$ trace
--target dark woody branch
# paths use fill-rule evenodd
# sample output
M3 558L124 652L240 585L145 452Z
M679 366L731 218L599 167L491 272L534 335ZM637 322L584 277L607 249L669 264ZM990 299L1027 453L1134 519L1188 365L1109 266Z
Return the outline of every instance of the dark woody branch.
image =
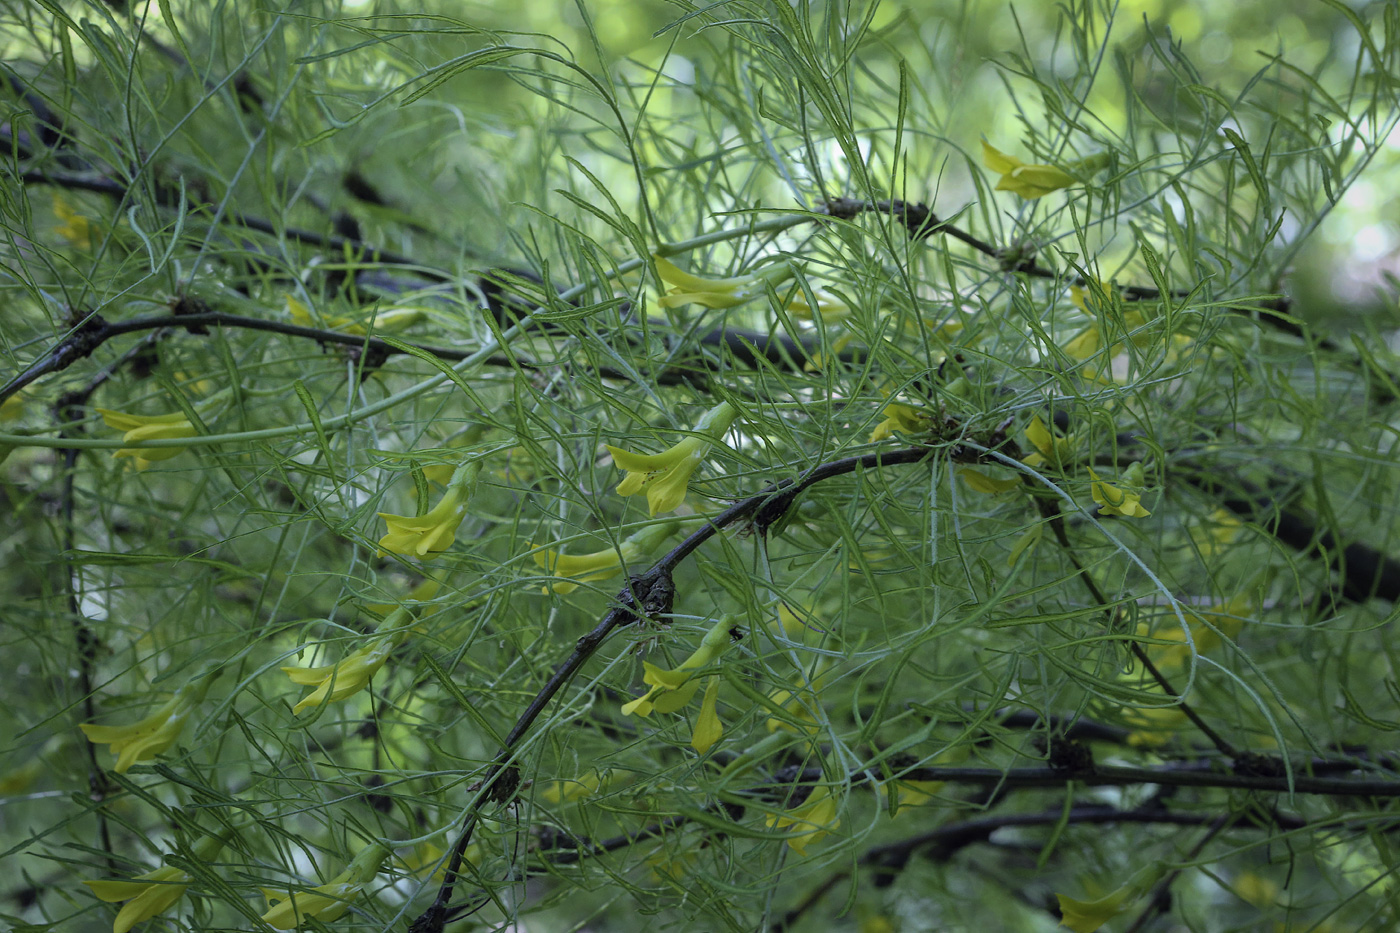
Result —
M676 595L672 577L674 569L703 543L726 528L751 518L760 534L789 508L799 492L821 481L865 469L924 461L932 454L929 446L916 447L846 458L814 467L800 480L784 480L742 500L716 516L644 572L631 577L599 624L576 642L575 648L531 701L505 739L496 759L473 789L475 793L434 903L413 922L409 933L439 933L453 913L450 902L460 875L462 861L482 805L490 799L503 803L512 797L520 779L512 764L517 745L555 696L565 687L615 630L642 619L669 615Z
M388 357L404 351L380 338L207 310L168 315L142 317L111 323L96 315L88 316L51 350L0 388L0 402L45 376L64 370L113 338L143 331L184 329L195 335L208 334L207 327L225 327L261 331L314 340L322 344L336 344ZM726 348L736 361L755 366L761 358L774 366L802 367L819 353L821 348L782 336L726 328L703 336L702 344ZM699 356L671 363L654 376L659 383L669 385L692 382L713 371L718 364ZM560 364L498 354L485 360L488 365L537 370ZM412 343L414 347L445 361L459 361L471 355L467 350ZM593 366L591 370L604 379L633 380L634 375L608 366ZM849 362L859 358L858 351L846 350L840 358Z
M1236 475L1222 477L1219 472L1186 464L1179 473L1184 480L1247 522L1257 525L1281 542L1308 556L1325 560L1339 580L1341 597L1352 602L1362 603L1371 598L1379 598L1393 603L1400 599L1400 561L1368 545L1358 542L1344 544L1332 533L1303 511L1281 502L1278 490L1269 490Z

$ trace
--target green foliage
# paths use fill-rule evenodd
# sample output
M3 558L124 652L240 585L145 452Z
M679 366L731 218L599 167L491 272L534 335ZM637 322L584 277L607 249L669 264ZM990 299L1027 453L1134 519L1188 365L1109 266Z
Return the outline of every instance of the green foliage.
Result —
M1209 11L1171 3L1031 5L581 2L575 6L22 3L6 7L0 210L0 482L7 609L0 848L12 869L1 915L16 929L452 929L925 930L1111 928L1383 930L1400 924L1391 854L1400 694L1390 636L1400 592L1397 339L1392 137L1400 117L1400 18L1393 4Z

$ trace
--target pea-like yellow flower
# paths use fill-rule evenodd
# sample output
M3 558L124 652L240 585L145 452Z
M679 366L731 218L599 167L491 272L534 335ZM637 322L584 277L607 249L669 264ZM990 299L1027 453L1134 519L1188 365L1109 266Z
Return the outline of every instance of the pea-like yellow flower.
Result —
M768 287L775 287L795 274L792 266L785 262L772 264L752 274L727 278L706 278L685 272L664 258L653 256L658 274L664 282L674 287L658 300L662 307L670 308L695 303L711 309L720 309L733 307L766 295Z
M1112 361L1124 348L1124 341L1106 337L1104 323L1090 306L1091 293L1083 286L1076 285L1070 288L1071 301L1079 310L1092 319L1087 327L1061 346L1066 355L1075 360L1084 361L1102 352L1101 360L1082 369L1082 374L1085 378L1105 384L1112 384ZM1123 332L1132 334L1130 340L1135 347L1143 349L1159 338L1157 334L1142 330L1148 319L1142 310L1122 309L1121 305L1105 321L1116 330L1120 313ZM1112 289L1099 283L1101 289L1113 303L1117 301Z
M552 804L569 803L583 800L614 787L628 783L635 778L631 772L624 770L606 769L600 772L597 768L591 769L574 779L549 781L545 784L540 793L542 799Z
M1091 467L1088 471L1091 478L1091 496L1100 507L1100 513L1104 515L1116 515L1132 518L1141 518L1150 516L1151 512L1141 505L1141 494L1130 489L1107 483L1101 480ZM1140 463L1134 462L1125 473L1124 480L1129 487L1135 486L1140 489L1143 483L1143 470Z
M83 881L98 899L111 903L127 901L114 920L112 933L126 933L136 925L161 913L173 906L184 894L191 880L187 872L172 866L165 866L125 881L105 880ZM214 836L200 840L193 848L193 856L200 862L210 862L219 852L225 843L225 836Z
M1244 595L1200 611L1185 609L1187 627L1198 654L1205 654L1219 649L1225 640L1237 637L1252 614L1255 603L1250 596ZM1156 665L1163 668L1183 667L1191 657L1191 649L1186 643L1185 633L1173 616L1162 631L1152 635L1148 623L1139 623L1136 634L1171 644L1149 644L1144 647Z
M263 892L269 903L269 908L260 919L278 930L290 930L301 926L308 918L315 918L324 923L333 922L348 911L350 901L375 879L383 862L390 855L390 849L378 844L373 844L360 852L347 868L330 882L305 891L287 892L264 888Z
M1051 430L1037 414L1033 418L1025 433L1027 439L1036 450L1022 459L1029 466L1035 467L1043 463L1063 467L1070 461L1073 448L1070 438L1060 438Z
M62 223L55 228L55 232L66 240L73 246L91 250L98 236L97 227L90 219L78 213L60 192L55 191L52 200L53 213Z
M19 391L7 398L0 405L0 422L14 421L20 418L23 412L25 401L25 391Z
M627 474L616 490L620 495L629 496L646 492L650 514L655 515L674 510L684 501L692 475L704 459L712 443L727 432L739 415L738 408L727 402L722 402L704 415L694 429L695 436L688 437L662 453L649 455L638 454L610 445L606 447L618 467L626 470Z
M692 732L691 745L697 753L703 755L723 737L723 725L718 715L717 702L720 680L719 676L712 676L707 679L707 687L702 699L701 708Z
M1077 933L1092 933L1114 917L1129 910L1165 873L1164 865L1156 862L1133 875L1127 883L1105 896L1094 900L1080 900L1056 893L1062 917L1061 924Z
M482 467L481 461L473 461L456 469L441 500L428 512L420 516L407 516L381 512L377 515L386 521L387 533L378 541L381 554L391 552L407 556L423 557L428 554L445 551L454 543L456 531L464 519L471 493Z
M289 293L285 297L289 315L294 323L307 328L326 328L341 331L350 335L363 336L369 333L367 327L345 316L327 317L323 322L316 319L306 305ZM401 331L423 319L425 315L422 310L409 308L392 308L378 311L372 318L375 333L392 333Z
M395 647L403 641L412 618L407 608L398 608L383 623L384 633L362 647L352 652L336 664L316 667L285 666L280 669L296 684L317 687L293 708L293 712L299 714L304 709L345 699L366 688L375 674L383 667Z
M1102 153L1071 163L1064 168L1046 164L1027 164L996 149L983 140L983 163L992 171L1001 174L994 190L1012 192L1025 199L1036 199L1052 192L1080 184L1079 175L1087 176L1109 165L1109 154Z
M135 415L113 410L98 408L98 412L108 427L125 432L122 441L134 443L160 439L193 438L197 432L190 420L182 412L152 416ZM133 457L138 470L143 470L153 461L170 459L183 452L188 448L171 446L160 448L122 448L113 455L117 458Z
M909 436L927 435L932 428L933 418L928 412L915 407L898 403L891 403L884 408L885 420L876 425L870 436L871 443L893 437L896 431Z
M565 555L554 549L538 550L532 556L534 562L548 573L573 579L558 581L542 589L544 593L553 592L563 595L570 593L582 583L604 580L620 575L627 565L641 560L651 553L668 537L680 527L679 521L673 519L649 526L628 537L615 548L579 555Z
M1022 485L1021 479L1014 477L1010 478L998 479L971 468L960 468L957 472L968 486L975 491L987 495L995 495L1015 489Z
M680 710L691 702L700 685L693 672L716 661L732 642L733 621L728 615L717 621L703 638L699 647L675 669L669 670L644 661L644 682L651 688L647 693L624 704L621 709L623 715L650 716L652 712L669 713ZM706 678L707 686L699 715L692 733L691 745L698 753L705 754L722 736L724 730L717 711L719 677L712 675Z
M837 801L827 786L822 785L815 788L801 806L786 814L769 814L766 818L767 825L780 830L792 826L806 830L788 838L786 844L801 856L805 856L807 847L819 841L840 825L840 820L837 814Z
M93 744L109 744L113 753L119 757L114 769L117 773L124 773L136 762L151 759L171 746L176 742L188 718L197 708L218 673L218 671L202 680L182 686L172 698L144 719L126 726L113 726L83 723L79 727Z
M852 312L850 305L840 297L830 292L820 289L814 289L813 296L818 302L814 310L805 293L799 289L788 302L786 308L793 316L806 320L814 320L824 323L832 323L848 317Z

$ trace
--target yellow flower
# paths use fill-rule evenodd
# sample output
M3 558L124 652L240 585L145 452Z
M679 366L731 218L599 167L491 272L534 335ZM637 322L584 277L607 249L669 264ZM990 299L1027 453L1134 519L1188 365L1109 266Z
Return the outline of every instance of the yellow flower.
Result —
M385 664L394 648L401 643L406 634L406 626L413 621L407 609L401 608L394 611L383 624L386 634L379 636L333 665L314 667L285 666L281 668L293 683L318 688L301 700L292 710L298 714L304 709L342 700L351 696L366 688L373 677Z
M1130 908L1132 903L1125 903L1125 889L1120 889L1107 897L1092 901L1081 901L1062 894L1056 894L1062 915L1061 924L1077 933L1092 933L1109 920Z
M18 420L23 412L24 404L24 393L22 390L7 398L0 406L0 422L4 422Z
M1135 333L1131 338L1132 344L1140 349L1147 347L1156 338L1154 334L1140 330L1148 320L1141 310L1122 310L1114 292L1096 283L1115 306L1114 315L1101 321L1099 315L1089 306L1088 299L1092 294L1083 286L1072 286L1070 290L1072 302L1079 310L1092 319L1087 327L1064 345L1062 349L1070 358L1081 361L1089 359L1104 350L1102 358L1097 364L1087 366L1081 371L1084 378L1111 385L1112 360L1123 350L1123 342L1117 339L1111 343L1105 335L1104 322L1116 326L1120 313L1123 330Z
M542 799L552 804L567 803L582 800L615 786L629 782L633 777L632 773L624 770L616 770L608 769L601 772L594 768L571 780L559 780L547 782L541 792Z
M1100 515L1118 515L1131 518L1141 518L1150 516L1150 512L1141 505L1139 493L1101 481L1093 469L1089 468L1088 472L1091 478L1091 494L1093 499L1100 507ZM1141 486L1142 466L1136 462L1129 467L1124 477L1128 483Z
M390 615L396 610L409 603L426 603L434 599L442 587L442 582L430 576L425 576L420 582L409 591L400 603L366 603L365 608L375 614L386 617ZM431 614L438 610L430 608L427 614Z
M684 884L686 877L691 874L695 863L698 859L698 853L693 847L673 855L664 849L658 851L644 860L650 868L649 881L654 884L668 883L675 884Z
M723 726L717 712L717 700L720 678L716 676L707 677L707 687L702 699L701 709L692 733L691 745L698 754L704 755L723 735Z
M1012 490L1021 486L1021 480L1015 477L1004 479L997 479L981 472L970 468L962 468L957 471L970 488L977 492L989 495L993 495Z
M361 851L347 868L330 882L307 890L287 893L264 887L263 892L269 903L269 908L261 919L272 927L282 930L294 929L313 917L324 923L332 922L347 912L350 900L359 894L376 876L382 863L390 853L383 845L374 844Z
M323 322L316 319L305 304L288 293L285 297L289 314L295 324L305 327L318 329L323 327L362 337L370 332L366 327L347 317L327 317ZM395 332L403 330L422 319L425 313L419 309L403 308L379 310L373 317L374 332Z
M407 556L423 557L429 553L443 552L453 544L456 531L465 517L469 498L482 468L481 461L477 460L458 467L449 481L447 491L435 507L422 516L406 516L380 512L378 516L386 521L387 533L379 540L380 554L391 552Z
M652 712L671 713L683 708L692 700L701 682L692 676L693 672L716 661L731 644L733 623L729 616L723 616L709 630L696 650L674 670L668 670L644 661L644 680L651 688L646 694L622 705L622 714L649 717ZM719 678L713 675L706 678L707 686L700 713L692 733L691 744L698 753L704 754L722 737L723 727L717 712Z
M710 279L686 273L664 258L653 256L657 271L663 282L676 287L659 299L660 306L668 308L695 303L711 309L722 309L736 306L765 295L768 287L777 285L794 275L792 267L785 262L772 264L753 274L728 278Z
M15 796L25 793L34 783L41 776L51 769L44 760L36 757L22 765L11 769L0 775L0 797Z
M191 879L187 873L177 868L168 866L145 873L127 881L100 880L83 882L99 900L111 903L129 901L119 912L113 924L113 933L126 933L136 925L167 910L183 896ZM198 862L207 862L213 859L223 847L225 839L221 837L206 837L194 846L193 853Z
M897 793L894 816L898 817L905 809L926 805L934 801L935 797L946 786L946 782L940 781L908 780L896 781Z
M618 547L580 555L565 555L554 549L537 550L532 556L536 564L550 574L574 578L570 580L559 581L543 588L544 593L551 591L563 595L570 593L581 583L610 579L622 573L626 565L640 560L652 552L667 537L681 526L677 520L668 520L643 529L624 540Z
M1201 611L1186 610L1187 626L1198 654L1203 654L1219 649L1225 638L1232 639L1238 635L1253 609L1253 600L1247 596L1239 596L1227 602ZM1185 642L1185 634L1173 616L1163 631L1152 636L1155 640L1173 642L1173 644L1153 644L1144 646L1158 667L1178 667L1186 664L1192 652ZM1144 637L1149 636L1149 626L1143 622L1137 628L1137 635Z
M705 414L695 428L695 436L688 437L662 453L650 455L637 454L610 445L606 447L618 467L628 472L616 490L620 495L631 496L645 491L651 515L672 511L683 503L692 474L704 459L713 441L724 434L738 417L738 409L725 401Z
M876 425L870 436L870 443L877 442L892 437L896 431L909 436L927 435L932 428L932 417L926 412L918 408L898 403L891 403L884 408L885 420Z
M982 144L984 164L991 170L1001 175L995 190L1010 191L1026 199L1036 199L1057 190L1080 184L1079 179L1064 168L1045 164L1027 164L994 148L984 140ZM1067 168L1086 175L1091 174L1108 165L1109 158L1106 152L1069 164Z
M781 830L789 826L811 827L787 839L787 844L800 855L805 856L807 847L819 841L840 825L840 820L837 814L837 802L826 785L821 785L814 789L801 806L787 814L769 814L766 818L767 825Z
M1146 893L1165 874L1164 867L1159 863L1155 863L1134 874L1127 883L1104 897L1091 901L1080 900L1056 893L1062 915L1061 924L1077 933L1093 933L1112 918L1132 908L1135 902Z
M125 432L122 441L136 443L150 440L194 437L197 432L190 420L182 413L152 416L135 415L113 410L98 408L98 412L108 427ZM117 458L134 457L137 470L144 470L152 461L170 459L185 451L186 447L164 447L160 448L122 448L113 455Z
M1280 891L1279 886L1273 881L1253 872L1244 872L1238 876L1231 887L1234 893L1253 906L1263 909L1274 905L1278 898Z
M151 759L175 743L189 717L203 699L210 685L217 676L217 672L200 681L182 686L170 700L144 719L126 726L112 726L84 723L79 726L91 743L111 745L111 752L119 757L114 769L118 773L124 773L136 762Z
M1025 433L1028 440L1037 450L1024 458L1023 462L1032 467L1045 463L1062 467L1068 462L1072 449L1070 438L1058 438L1037 414L1033 418Z
M92 221L76 212L60 192L54 192L52 200L53 214L62 222L54 231L75 247L91 248L97 235L97 231Z
M815 312L803 291L798 290L787 304L787 310L796 317L806 320L818 320L823 323L831 323L848 317L852 311L851 307L837 295L821 289L814 289L813 296L817 301Z

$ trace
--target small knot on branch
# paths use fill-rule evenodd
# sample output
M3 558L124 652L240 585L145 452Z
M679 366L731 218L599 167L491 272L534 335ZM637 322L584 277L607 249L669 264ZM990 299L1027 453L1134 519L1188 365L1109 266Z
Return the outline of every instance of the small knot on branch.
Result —
M1242 776L1280 778L1285 777L1287 773L1285 762L1279 757L1250 752L1239 755L1233 759L1233 769L1236 774Z
M619 625L626 625L652 618L669 615L673 610L675 595L675 587L670 568L657 568L646 573L631 576L627 586L619 594L620 612L624 614Z
M1092 749L1082 743L1062 736L1052 735L1047 740L1047 759L1050 769L1070 775L1092 773L1095 765Z

